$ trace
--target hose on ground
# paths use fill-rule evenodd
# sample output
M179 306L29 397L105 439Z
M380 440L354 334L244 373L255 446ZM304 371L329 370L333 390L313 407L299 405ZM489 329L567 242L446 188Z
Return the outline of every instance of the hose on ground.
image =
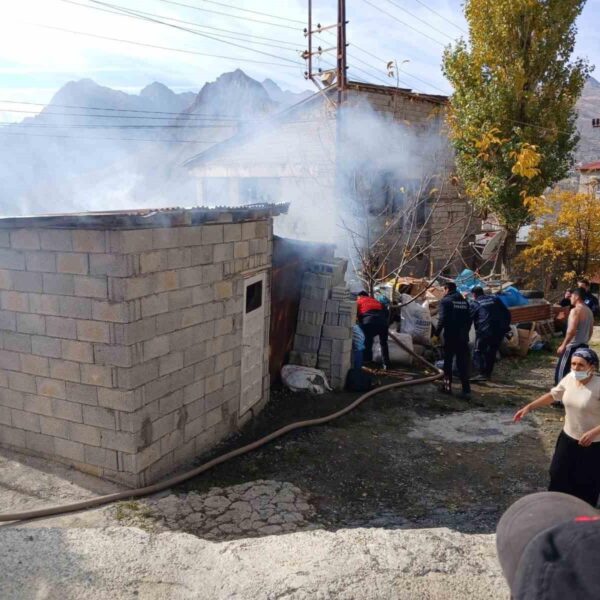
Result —
M19 521L51 516L93 508L117 501L141 497L161 492L184 482L203 473L216 466L236 457L250 452L292 431L303 428L325 424L346 415L368 399L376 395L390 390L433 382L443 377L443 372L404 344L390 331L390 337L401 347L426 367L434 370L436 374L407 381L403 381L378 387L362 395L344 408L323 417L294 422L283 427L253 442L219 456L191 470L152 485L96 497L78 502L16 513L0 514L0 522Z

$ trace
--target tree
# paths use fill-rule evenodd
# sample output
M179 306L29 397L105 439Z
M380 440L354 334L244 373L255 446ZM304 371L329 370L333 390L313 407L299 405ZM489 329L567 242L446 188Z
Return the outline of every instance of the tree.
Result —
M529 236L529 246L519 257L517 263L528 275L543 274L547 284L552 278L561 279L568 284L576 282L578 278L596 274L600 269L600 200L594 187L590 187L587 193L577 193L569 191L556 192L532 203L531 210L536 219Z
M531 221L530 203L555 182L565 178L573 163L573 152L578 142L574 107L591 70L586 60L571 61L576 35L575 21L585 5L585 0L465 0L465 13L469 26L469 44L462 39L444 52L443 71L453 86L448 121L459 174L472 201L485 212L493 212L507 232L503 257L505 271L510 271L516 248L516 235L519 227Z
M351 218L342 220L342 227L346 232L349 249L348 254L353 264L355 274L371 295L377 286L385 282L394 281L397 285L399 277L426 271L433 282L449 267L460 253L471 230L472 210L454 220L446 218L452 208L444 197L445 177L438 175L428 175L399 188L382 180L381 174L362 171L360 176L356 175L353 184L354 210ZM447 252L443 266L433 273L427 260L433 251L446 246L448 234L453 234L456 239L455 247ZM456 212L461 212L462 204ZM439 184L439 188L433 186Z

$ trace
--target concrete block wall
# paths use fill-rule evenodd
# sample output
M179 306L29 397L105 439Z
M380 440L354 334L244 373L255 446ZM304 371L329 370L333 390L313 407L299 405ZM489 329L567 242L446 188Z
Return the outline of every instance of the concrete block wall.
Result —
M151 482L208 448L237 427L243 415L239 415L239 400L244 284L244 275L270 268L272 249L272 220L238 222L222 217L222 222L169 228L106 230L36 228L0 230L0 444L71 464L83 471L134 486ZM268 340L265 345L263 404L268 396ZM268 336L269 292L267 288L265 340Z
M346 260L333 258L332 260L314 261L302 278L301 296L293 348L289 358L290 364L296 364L320 369L324 371L332 388L337 390L344 389L347 373L351 367L352 327L356 321L356 302L349 298L349 294L344 282L347 265Z

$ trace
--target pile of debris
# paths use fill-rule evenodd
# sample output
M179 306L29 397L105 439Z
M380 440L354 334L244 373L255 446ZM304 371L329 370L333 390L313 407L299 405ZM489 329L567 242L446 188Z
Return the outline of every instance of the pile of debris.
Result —
M356 320L356 303L352 298L344 282L348 261L336 258L331 261L316 261L310 264L308 271L303 275L301 297L293 349L290 355L289 363L319 369L325 372L332 389L343 389L348 371L351 367L352 339L352 327Z

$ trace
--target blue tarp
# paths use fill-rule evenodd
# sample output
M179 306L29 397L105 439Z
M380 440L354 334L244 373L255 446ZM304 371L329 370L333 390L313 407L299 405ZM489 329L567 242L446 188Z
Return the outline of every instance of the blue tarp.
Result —
M482 282L476 277L474 272L469 269L465 269L459 274L455 280L458 289L461 293L470 292L473 287L478 286L483 286Z
M511 286L501 292L497 294L501 301L508 307L514 307L526 305L529 303L528 299L523 296L519 291L519 290Z

